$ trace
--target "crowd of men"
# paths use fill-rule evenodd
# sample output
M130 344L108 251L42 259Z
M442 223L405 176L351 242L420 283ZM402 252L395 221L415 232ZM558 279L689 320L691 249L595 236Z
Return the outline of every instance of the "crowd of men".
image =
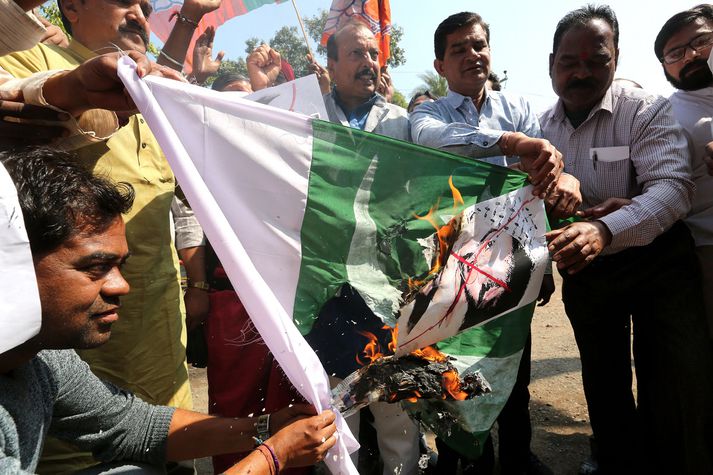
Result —
M182 470L166 462L238 452L220 471L228 473L270 473L318 464L337 439L334 413L315 414L312 406L285 403L271 415L234 414L226 407L211 408L212 416L193 413L186 361L186 324L195 329L210 315L210 288L201 229L182 197L162 151L117 76L118 47L138 62L138 75L155 74L185 82L180 72L194 31L201 18L220 4L214 0L185 0L156 64L146 59L151 9L148 0L58 0L67 37L31 14L38 0L0 0L0 24L8 33L0 38L0 160L15 184L29 238L42 308L41 333L0 356L0 473L101 473L105 470ZM328 39L326 69L312 60L310 71L318 76L329 121L524 171L553 223L562 223L546 235L553 266L562 276L562 296L581 356L583 383L596 448L586 466L590 473L713 473L713 75L709 61L713 47L713 5L703 4L672 16L652 41L654 52L675 91L670 100L614 79L619 58L619 24L610 7L589 5L572 11L558 21L548 67L558 102L538 116L526 99L492 86L489 24L475 12L461 12L445 18L434 33L434 68L448 83L448 95L417 94L407 110L389 102L393 89L387 71L380 66L378 44L367 24L349 22ZM513 387L493 389L503 406L497 418L500 474L552 473L530 450L529 380L531 340L528 335ZM306 336L337 383L353 371L357 343L336 338L346 325L381 326L357 291L345 284L318 316L315 333ZM419 427L398 404L374 403L369 409L384 473L417 474L423 443ZM495 468L494 443L486 435L437 433L435 473L491 474ZM262 44L247 58L248 76L218 76L212 88L250 92L295 78L292 70L277 52ZM208 29L196 43L191 80L200 83L217 71L222 54L212 59L213 29ZM538 300L546 305L555 289L551 273L544 277ZM189 279L184 295L180 285L179 256ZM347 420L356 437L362 424L358 413ZM499 338L522 338L503 324ZM632 392L632 331L637 393ZM241 365L239 354L230 363Z

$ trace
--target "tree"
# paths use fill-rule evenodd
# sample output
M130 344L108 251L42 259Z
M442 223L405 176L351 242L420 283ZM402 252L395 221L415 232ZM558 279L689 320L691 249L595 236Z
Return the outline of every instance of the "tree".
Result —
M418 92L422 92L427 89L431 94L437 97L442 97L447 95L448 85L445 78L432 71L428 71L419 75L419 78L423 81L423 85L415 89L412 93L412 95Z
M298 34L297 27L282 26L275 34L269 43L271 47L280 53L281 57L287 61L292 67L296 77L301 77L309 74L308 67L308 63L306 57L308 50L303 37Z
M322 58L326 58L326 48L320 45L322 34L328 15L328 11L320 9L317 15L305 18L304 23L309 35L318 45L317 52ZM396 25L392 25L390 44L391 57L387 61L387 65L393 68L403 65L406 61L406 51L398 45L403 37L403 29Z
M396 90L395 89L392 98L391 103L402 107L407 109L408 103L408 102L405 97L400 91Z

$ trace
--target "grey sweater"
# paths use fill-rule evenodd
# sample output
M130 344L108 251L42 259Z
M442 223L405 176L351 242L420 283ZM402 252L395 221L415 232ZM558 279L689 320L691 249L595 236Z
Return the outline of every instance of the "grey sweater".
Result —
M149 405L133 395L97 378L73 350L48 350L40 353L27 363L8 374L0 375L0 473L35 473L45 437L48 433L73 443L83 450L89 450L101 461L130 460L159 464L164 462L168 429L174 409L166 407Z

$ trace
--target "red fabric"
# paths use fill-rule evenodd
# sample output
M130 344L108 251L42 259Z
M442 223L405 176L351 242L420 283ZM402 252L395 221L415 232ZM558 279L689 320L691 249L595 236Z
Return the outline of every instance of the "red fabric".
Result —
M210 311L205 327L208 350L208 379L209 413L227 417L239 417L258 416L264 412L271 413L296 402L305 402L286 377L253 326L247 313L233 290L210 292ZM246 455L242 453L217 456L213 457L214 473L222 473ZM306 474L310 472L310 468L280 470L285 474Z

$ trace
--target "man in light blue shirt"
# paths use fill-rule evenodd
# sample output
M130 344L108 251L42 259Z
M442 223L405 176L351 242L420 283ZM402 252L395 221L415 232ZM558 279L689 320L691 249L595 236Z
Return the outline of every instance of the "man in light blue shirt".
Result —
M556 184L560 177L561 155L549 142L543 139L537 117L528 102L519 97L487 90L486 84L490 71L489 26L476 13L464 12L447 17L437 28L434 39L436 57L434 64L435 70L449 82L448 96L419 105L410 116L412 138L416 143L472 157L498 165L517 167L528 173L538 196L548 198L548 208L562 214L573 215L581 202L577 187L567 194ZM509 387L493 388L505 403L499 417L499 449L502 474L527 473L551 473L530 451L531 430L529 417L530 339L527 335L519 368L511 391ZM439 452L439 470L445 474L460 459L465 473L475 470L479 473L491 473L494 460L492 445L485 430L455 437L448 435L437 441ZM546 276L538 299L545 305L555 289L551 274ZM522 333L504 325L498 329L499 339L521 341ZM465 345L480 332L489 331L477 328L464 333L461 337ZM469 427L488 427L493 421L474 421ZM480 446L485 447L479 460L472 459ZM529 325L530 314L523 319L523 327Z

